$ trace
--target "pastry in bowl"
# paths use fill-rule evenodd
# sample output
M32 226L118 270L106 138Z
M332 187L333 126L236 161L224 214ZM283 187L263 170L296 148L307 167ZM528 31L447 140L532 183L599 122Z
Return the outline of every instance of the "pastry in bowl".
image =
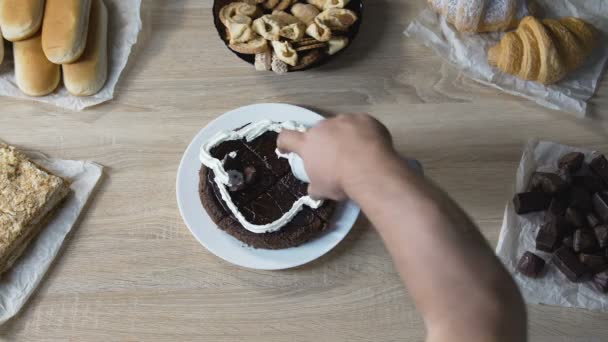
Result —
M361 1L335 0L311 0L304 2L293 0L216 0L214 6L217 29L227 46L243 59L253 64L258 71L272 71L279 73L308 69L317 65L346 48L359 30L361 11Z

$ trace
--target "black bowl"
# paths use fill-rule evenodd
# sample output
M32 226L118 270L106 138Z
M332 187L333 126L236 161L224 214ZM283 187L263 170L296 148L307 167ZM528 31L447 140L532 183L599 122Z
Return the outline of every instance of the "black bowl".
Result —
M352 25L348 32L343 35L349 38L349 44L344 49L333 55L327 55L318 62L311 65L305 68L291 71L291 72L302 71L317 67L326 63L343 53L352 43L359 31L363 18L363 0L351 0L345 8L349 9L356 13L359 19ZM221 22L219 18L219 12L225 5L238 0L214 0L213 11L214 23L220 38L226 46L230 50L241 59L246 62L253 65L255 61L255 55L251 54L242 54L230 49L229 44L226 38L225 26ZM270 11L265 11L264 15L272 12Z

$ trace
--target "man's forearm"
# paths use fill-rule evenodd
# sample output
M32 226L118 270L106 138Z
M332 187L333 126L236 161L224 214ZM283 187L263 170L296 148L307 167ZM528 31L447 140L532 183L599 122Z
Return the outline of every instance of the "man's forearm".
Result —
M383 166L376 168L377 173L368 177L365 183L353 184L346 187L347 194L359 203L384 240L395 261L396 265L424 318L429 330L429 339L441 340L444 333L450 333L450 340L525 341L525 310L517 288L478 230L464 212L438 188L409 171L399 159L391 156L379 155L371 163Z

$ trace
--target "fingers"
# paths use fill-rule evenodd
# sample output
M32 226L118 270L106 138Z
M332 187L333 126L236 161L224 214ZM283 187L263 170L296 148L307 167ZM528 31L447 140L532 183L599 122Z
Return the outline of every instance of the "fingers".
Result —
M298 154L304 142L305 134L301 132L290 130L283 130L279 135L277 142L277 146L281 151L286 152L293 152Z
M311 183L308 186L308 193L310 197L317 200L319 199L323 199L323 197L320 192L317 191L315 186Z

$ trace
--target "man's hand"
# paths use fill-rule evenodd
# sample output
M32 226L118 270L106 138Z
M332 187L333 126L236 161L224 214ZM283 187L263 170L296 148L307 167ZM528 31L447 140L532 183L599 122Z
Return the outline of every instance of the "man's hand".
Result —
M349 197L357 202L381 235L396 265L426 324L429 342L464 342L477 341L500 342L526 342L526 316L525 307L516 285L470 218L440 189L430 181L411 172L394 151L389 133L383 125L368 115L349 115L327 120L305 133L283 131L279 136L278 147L284 151L295 152L301 156L311 181L309 192L314 196L339 200Z
M393 149L391 137L386 127L372 117L366 114L355 114L351 115L341 115L332 119L325 120L305 133L285 130L279 135L278 142L279 149L285 152L295 152L303 159L306 171L311 181L308 192L315 197L341 200L346 198L350 189L355 187L373 174L381 161L389 155L396 155Z

